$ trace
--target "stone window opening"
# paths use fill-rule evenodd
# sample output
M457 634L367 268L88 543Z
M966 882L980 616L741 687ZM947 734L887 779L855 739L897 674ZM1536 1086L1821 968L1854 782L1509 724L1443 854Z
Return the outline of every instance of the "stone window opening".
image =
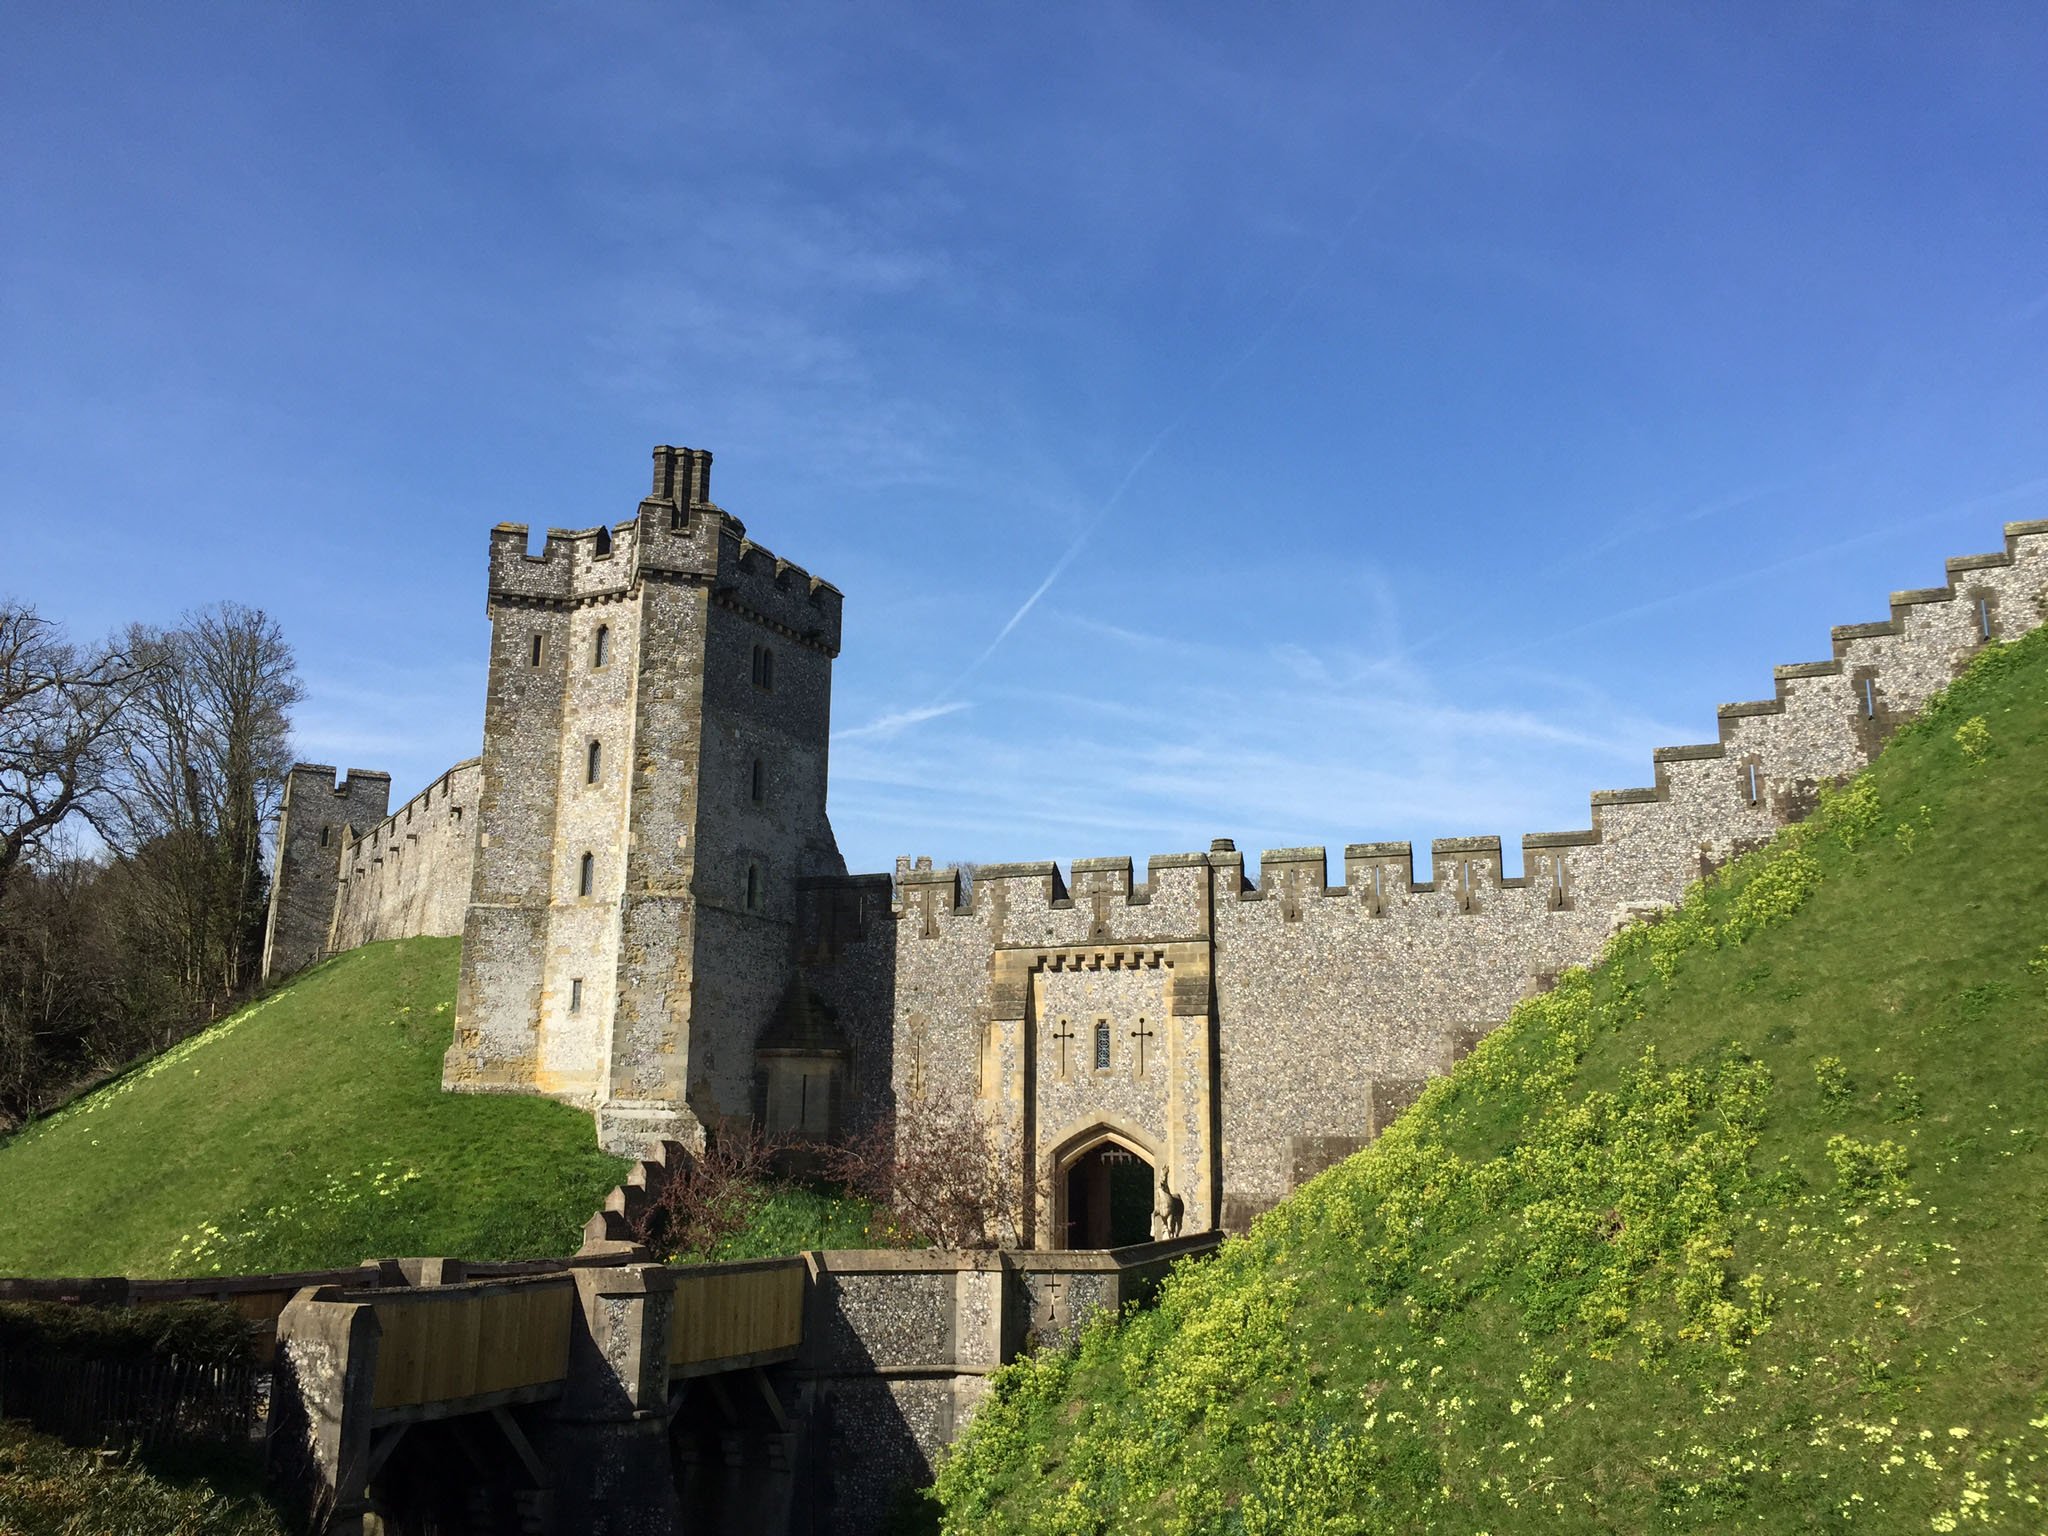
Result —
M609 526L602 526L597 530L595 542L595 552L597 557L602 558L609 557L613 550L613 537Z
M745 909L751 912L761 911L761 885L758 865L750 863L747 867L745 885Z
M752 647L752 683L764 691L773 692L774 683L774 653L770 647L758 644Z
M599 782L602 771L602 745L600 740L593 740L588 744L586 763L586 783L595 784Z
M753 805L760 806L765 803L765 770L763 760L757 757L752 760L750 772L750 798Z
M1980 641L1988 641L1993 638L1990 605L1989 598L1980 596L1976 603L1976 614Z
M671 532L685 532L687 527L687 514L681 506L671 508L669 524Z
M460 806L452 806L449 813L451 823L457 826L461 824L464 809Z
M1755 806L1760 800L1760 778L1758 765L1753 762L1745 765L1744 772L1745 787L1748 803Z
M593 668L602 668L607 665L609 657L609 627L601 624L597 629L594 637L592 662Z
M1094 1026L1094 1066L1096 1071L1108 1071L1111 1065L1111 1030L1107 1020L1097 1020Z
M332 829L330 824L323 824L320 829L319 844L323 849L330 846Z
M579 866L578 887L578 897L588 898L593 894L594 884L594 853L585 851L581 857Z
M572 978L570 982L570 989L568 1011L573 1014L580 1012L582 997L583 982L581 978Z
M1874 679L1865 677L1862 681L1862 699L1865 717L1874 719L1876 714L1874 687Z
M1566 903L1566 877L1564 860L1560 857L1553 857L1550 861L1551 885L1550 901L1553 909L1563 910Z
M530 657L530 666L537 668L542 664L544 652L544 639L541 633L536 633L531 636Z

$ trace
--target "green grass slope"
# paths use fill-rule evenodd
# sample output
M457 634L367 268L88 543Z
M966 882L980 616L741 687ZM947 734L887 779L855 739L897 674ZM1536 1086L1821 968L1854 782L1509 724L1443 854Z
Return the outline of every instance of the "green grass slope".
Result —
M1088 1333L1077 1350L1012 1366L940 1474L936 1496L950 1532L1364 1532L2048 1530L2048 858L2048 632L1991 653L1813 820L1699 889L1665 922L1623 934L1600 966L1529 1002L1373 1147L1297 1192L1210 1263L1182 1267L1155 1310Z
M566 1254L627 1164L598 1151L588 1113L537 1098L444 1094L440 1087L441 1057L451 1039L459 941L428 938L372 945L324 963L273 994L0 1145L0 1274L179 1276L345 1266L376 1256L430 1254L496 1259Z

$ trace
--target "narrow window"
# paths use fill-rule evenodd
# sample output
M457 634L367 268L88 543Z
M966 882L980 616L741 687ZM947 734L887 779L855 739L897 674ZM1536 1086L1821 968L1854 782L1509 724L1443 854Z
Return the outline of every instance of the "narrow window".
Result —
M320 847L325 848L330 846L331 832L331 825L323 825L320 830Z
M1098 1021L1094 1027L1094 1064L1096 1070L1108 1070L1111 1062L1111 1037L1109 1024L1105 1021Z
M1745 765L1745 777L1748 802L1752 805L1758 803L1760 792L1759 771L1755 762Z
M1981 640L1988 641L1992 638L1992 625L1988 598L1980 597L1976 603L1978 626Z
M609 652L609 633L608 626L600 625L596 631L593 644L593 667L602 668L607 664Z
M751 773L750 792L752 803L758 806L764 803L765 795L765 774L763 761L759 758L752 760Z
M774 687L774 652L765 646L762 650L762 685L765 690L772 691Z
M758 687L763 685L763 664L764 648L757 644L752 647L751 656L751 682Z
M598 557L607 557L612 553L613 543L613 537L609 527L600 527L596 533L595 548Z
M1555 895L1555 904L1562 906L1565 890L1565 868L1562 858L1555 858L1552 864L1553 888Z
M570 983L569 1012L574 1013L580 1012L583 983L581 978L572 978Z
M454 806L450 808L450 818L452 823L459 826L462 820L463 810L462 806Z
M581 856L579 868L578 893L581 897L589 897L593 894L594 882L594 853L586 852Z
M1874 680L1866 677L1863 681L1863 700L1866 718L1875 718Z
M686 531L687 513L680 507L671 508L670 519L670 530L674 532L681 532Z
M531 637L530 658L530 665L537 668L542 664L544 644L543 635L536 633Z
M602 770L602 747L600 741L592 740L587 748L586 783L593 784L599 782Z
M746 872L745 905L747 910L757 912L760 908L760 880L758 867L750 864Z

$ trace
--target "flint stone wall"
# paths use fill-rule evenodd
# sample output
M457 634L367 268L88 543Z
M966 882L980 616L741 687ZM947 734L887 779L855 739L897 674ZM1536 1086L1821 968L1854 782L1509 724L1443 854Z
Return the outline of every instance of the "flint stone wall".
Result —
M1130 860L1076 860L1071 896L1053 863L983 867L963 900L954 871L899 859L892 913L829 957L829 963L895 977L890 1033L891 1089L929 1093L979 1096L993 1118L1018 1123L1017 1084L1035 1083L1034 1180L1053 1181L1055 1142L1078 1119L1093 1119L1138 1151L1215 1125L1223 1226L1238 1230L1303 1179L1364 1144L1525 997L1546 988L1564 967L1592 962L1621 920L1681 899L1686 887L1810 812L1823 788L1855 772L1990 640L2013 640L2048 619L2048 521L2008 524L2003 552L1949 561L1946 586L1893 593L1888 620L1833 628L1829 659L1776 667L1772 698L1720 706L1716 742L1656 749L1648 786L1595 792L1587 829L1525 835L1522 877L1504 878L1498 837L1447 838L1432 844L1431 880L1417 881L1409 843L1350 844L1333 885L1322 848L1267 850L1252 875L1232 848L1152 859L1145 884L1132 884ZM1181 1084L1174 1111L1138 1076L1131 1034L1160 1002L1142 970L1033 986L1014 1039L1003 1034L988 983L1017 950L1078 951L1080 965L1166 944L1193 945L1209 955L1214 995L1203 1021L1215 1068L1208 1082ZM1112 1066L1075 1092L1073 1052L1090 1053L1095 1015L1111 1018ZM1072 1022L1066 1071L1060 1064L1062 1019Z

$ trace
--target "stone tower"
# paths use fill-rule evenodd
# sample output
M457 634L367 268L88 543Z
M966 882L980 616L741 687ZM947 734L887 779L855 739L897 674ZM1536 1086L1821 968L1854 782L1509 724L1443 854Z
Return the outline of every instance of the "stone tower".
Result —
M542 555L530 555L525 525L499 525L491 535L487 608L492 628L474 875L464 937L455 1039L445 1060L444 1085L455 1090L539 1092L594 1109L603 1145L630 1155L656 1135L694 1139L704 1127L753 1110L756 1045L795 976L798 879L845 872L826 815L831 666L840 646L841 593L748 541L742 523L709 502L710 452L661 446L654 451L653 488L631 521L577 531L549 530Z
M381 822L388 814L391 780L389 774L352 768L338 785L334 766L295 763L287 776L278 829L273 880L267 917L262 972L266 981L288 975L321 958L328 946L335 905L337 873L344 848L352 832L361 833Z

